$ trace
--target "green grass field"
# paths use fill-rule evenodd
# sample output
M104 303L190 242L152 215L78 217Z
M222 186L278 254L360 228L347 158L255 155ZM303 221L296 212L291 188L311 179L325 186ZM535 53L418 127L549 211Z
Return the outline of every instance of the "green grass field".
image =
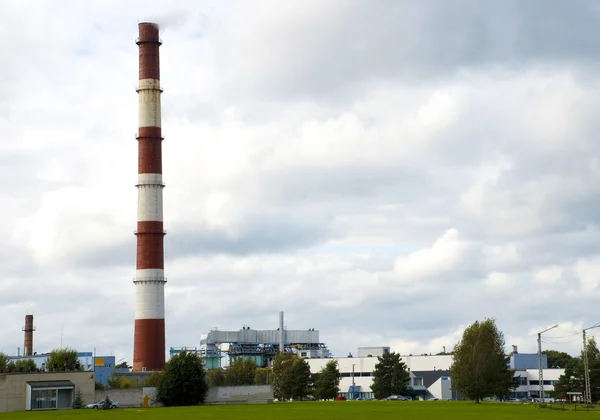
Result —
M123 409L99 411L89 409L39 412L0 413L0 419L59 419L63 420L78 419L142 419L146 420L161 419L180 419L184 420L203 419L236 420L244 419L311 420L380 420L405 418L424 420L456 420L471 419L476 420L563 419L598 418L600 412L572 411L563 411L537 408L533 405L502 403L489 403L475 404L471 402L411 401L407 402L395 401L341 401L334 402L278 403L263 405L228 405L173 408Z

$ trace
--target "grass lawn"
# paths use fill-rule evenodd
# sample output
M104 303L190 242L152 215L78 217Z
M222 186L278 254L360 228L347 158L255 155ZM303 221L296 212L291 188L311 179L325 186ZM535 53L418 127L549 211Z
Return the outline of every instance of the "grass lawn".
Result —
M533 405L504 403L489 403L475 404L470 402L414 401L340 401L334 402L277 403L262 405L228 405L169 408L123 409L100 411L90 409L38 412L0 413L0 419L26 419L30 420L45 419L58 419L62 420L79 419L180 419L184 420L203 419L236 420L244 419L311 420L381 420L400 418L426 420L456 420L471 419L478 420L561 419L598 418L598 412L549 410L537 408Z

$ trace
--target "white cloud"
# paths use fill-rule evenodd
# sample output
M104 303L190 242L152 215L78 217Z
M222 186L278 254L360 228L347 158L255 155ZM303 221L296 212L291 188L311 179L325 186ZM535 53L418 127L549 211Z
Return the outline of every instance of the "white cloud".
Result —
M598 273L600 269L600 258L597 257L592 259L585 259L577 261L574 268L577 275L579 277L581 292L586 293L591 293L596 292L600 281L598 277Z
M506 273L492 272L486 277L484 281L485 285L491 288L496 291L506 291L511 289L515 284L514 280L508 275Z
M547 284L551 285L556 283L560 278L563 272L563 268L558 266L550 266L537 270L534 274L534 280L539 283L543 284Z
M462 263L469 249L469 244L461 241L458 232L454 229L450 229L429 248L419 250L397 259L394 264L394 274L400 282L409 284L420 281L431 280L446 273L450 273Z

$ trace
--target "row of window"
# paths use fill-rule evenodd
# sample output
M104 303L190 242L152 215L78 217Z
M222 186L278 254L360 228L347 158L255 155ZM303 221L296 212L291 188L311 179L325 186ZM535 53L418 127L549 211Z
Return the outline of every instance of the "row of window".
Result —
M525 377L517 377L517 384L520 386L528 386L526 385L535 386L539 386L539 380L529 380ZM372 376L372 372L355 372L354 374L350 372L342 372L340 377L368 377ZM423 386L423 377L414 377L412 381L412 386ZM555 380L544 380L544 385L554 385L559 381Z
M341 377L353 377L351 376L358 377L368 377L372 376L371 372L355 372L354 374L350 372L344 372L340 373Z
M340 377L371 377L373 373L369 372L355 372L354 374L350 372L342 372ZM412 385L415 386L423 386L423 378L421 377L414 377L412 381Z
M517 380L517 384L520 386L525 386L530 385L539 386L539 380L528 380L528 378L524 377L518 377ZM555 380L545 380L543 381L544 385L554 385L559 381Z

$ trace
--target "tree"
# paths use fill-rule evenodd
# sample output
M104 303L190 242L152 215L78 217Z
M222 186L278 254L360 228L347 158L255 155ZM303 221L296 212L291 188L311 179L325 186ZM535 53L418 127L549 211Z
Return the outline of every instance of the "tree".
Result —
M251 359L237 358L230 365L226 370L225 375L225 382L227 386L235 386L252 385L254 382L257 366L255 361Z
M118 389L137 388L141 386L141 385L137 378L129 378L126 376L116 375L108 379L107 383L109 388Z
M310 371L310 367L304 359L292 354L279 354L274 358L272 381L274 396L281 400L296 399L304 399L309 393Z
M5 372L10 373L30 373L39 371L38 367L32 359L20 359L16 361L11 361L6 364Z
M51 372L58 372L79 371L84 370L78 358L77 351L73 349L65 348L63 349L56 349L52 350L49 356L48 360L46 364L47 369Z
M156 398L166 406L183 406L196 405L203 402L208 391L208 385L202 359L195 353L184 351L172 357L167 363L166 363L159 386L157 388Z
M80 390L77 390L75 396L72 406L73 409L80 409L85 407L85 405L82 394Z
M220 368L213 368L207 370L206 374L207 376L207 380L209 387L214 387L225 386L225 371Z
M152 372L150 375L145 378L139 383L140 387L158 387L162 378L162 372Z
M583 394L585 391L584 367L583 358L584 354L582 350L580 356L571 358L566 364L564 374L559 377L559 381L555 385L555 395L562 398L568 397L567 392L580 392ZM588 362L590 382L590 388L592 401L596 401L600 400L600 354L595 340L593 337L587 341L586 350L588 353Z
M465 329L461 341L454 347L454 358L450 369L452 376L453 388L459 391L468 398L478 403L484 398L493 396L501 398L507 395L517 386L514 376L514 370L508 367L510 357L504 351L505 345L504 334L497 329L494 319L487 319L482 322L476 321Z
M6 372L7 370L8 360L8 356L4 353L0 352L0 373Z
M385 398L391 395L407 395L411 392L410 381L410 375L405 364L398 353L393 352L378 356L378 362L375 366L373 374L373 381L371 388L376 399L380 399Z
M313 376L313 385L314 389L313 394L316 400L321 400L333 399L339 394L339 384L341 377L337 360L330 360L318 373Z
M573 358L572 356L567 353L554 350L545 350L541 352L547 356L547 362L548 368L558 368L565 369L567 365Z
M268 367L264 368L257 368L255 373L254 384L257 385L268 385L270 384L270 380L272 377L272 368Z
M130 369L133 367L129 365L128 364L126 361L124 361L120 363L116 365L115 364L115 369Z
M567 398L568 396L567 392L581 392L583 396L584 390L585 390L583 372L583 363L581 358L577 357L570 360L565 367L565 373L559 377L559 381L556 383L554 388L556 396L560 398Z

